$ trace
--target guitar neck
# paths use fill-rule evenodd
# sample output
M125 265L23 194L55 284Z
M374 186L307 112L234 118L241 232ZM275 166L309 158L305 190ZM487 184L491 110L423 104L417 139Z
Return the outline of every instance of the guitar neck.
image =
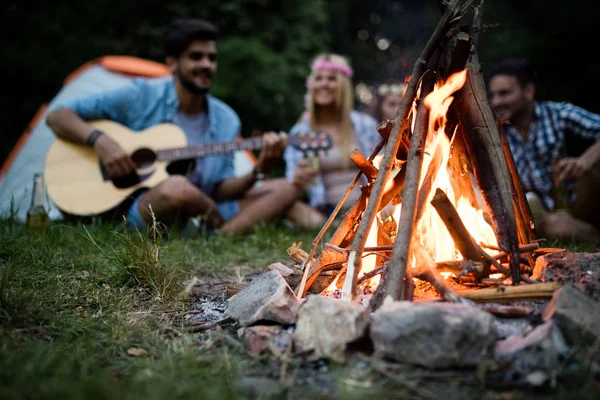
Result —
M229 142L205 144L183 147L159 150L155 152L159 161L174 161L192 159L205 157L213 155L218 155L232 153L241 150L257 150L263 147L263 137L259 137L253 138Z

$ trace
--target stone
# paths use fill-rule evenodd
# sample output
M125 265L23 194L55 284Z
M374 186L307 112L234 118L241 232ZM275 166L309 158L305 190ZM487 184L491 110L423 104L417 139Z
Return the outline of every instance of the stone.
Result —
M262 274L251 281L248 286L228 300L228 315L244 326L248 326L256 323L260 321L272 322L287 325L291 325L296 322L298 310L300 303L293 291L278 271L273 270Z
M310 360L327 359L342 363L348 358L347 349L348 345L366 336L367 330L371 321L370 313L366 307L358 303L323 297L316 295L310 295L300 308L294 338L295 347L297 352L303 352L312 351L308 357Z
M395 301L383 305L375 312L371 326L371 336L376 354L402 363L418 365L430 368L472 367L489 358L493 351L493 345L497 338L496 325L491 314L471 305L448 303L416 303L404 301Z

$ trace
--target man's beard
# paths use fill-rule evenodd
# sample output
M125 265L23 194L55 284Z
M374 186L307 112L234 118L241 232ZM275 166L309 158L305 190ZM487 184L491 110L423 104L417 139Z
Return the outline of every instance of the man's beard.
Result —
M191 93L196 95L205 94L209 92L209 87L201 87L192 81L194 80L188 79L182 72L178 67L176 73L183 87ZM210 72L206 72L210 77L211 76Z

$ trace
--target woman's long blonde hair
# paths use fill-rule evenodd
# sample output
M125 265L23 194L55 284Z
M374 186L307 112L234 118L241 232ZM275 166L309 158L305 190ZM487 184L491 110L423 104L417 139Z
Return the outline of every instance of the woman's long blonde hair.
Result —
M341 134L340 141L340 147L342 155L343 165L346 166L349 161L350 147L355 135L350 116L353 106L353 93L352 84L350 78L340 71L335 71L338 81L338 89L335 98L335 111ZM314 66L320 61L325 61L340 66L342 70L347 70L351 71L350 63L346 57L336 54L325 53L317 56L313 62L313 67L309 79L309 83L313 81L318 70ZM316 130L319 126L316 115L316 105L313 98L312 87L309 91L310 95L309 110L309 122L311 129Z

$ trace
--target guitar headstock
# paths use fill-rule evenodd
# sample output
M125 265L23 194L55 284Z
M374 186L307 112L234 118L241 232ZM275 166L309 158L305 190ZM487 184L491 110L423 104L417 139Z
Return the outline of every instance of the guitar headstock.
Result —
M312 131L308 132L303 132L292 135L289 136L289 144L302 151L305 153L316 153L329 150L333 145L333 141L330 135L324 132L317 132Z

